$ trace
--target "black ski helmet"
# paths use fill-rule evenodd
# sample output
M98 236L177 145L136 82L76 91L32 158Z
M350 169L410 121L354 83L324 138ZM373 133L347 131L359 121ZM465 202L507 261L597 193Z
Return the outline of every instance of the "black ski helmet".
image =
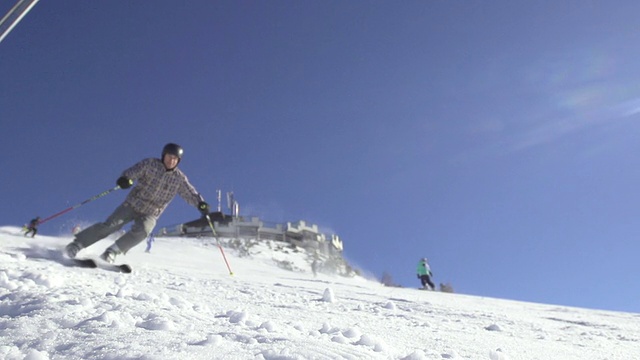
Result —
M165 155L168 154L172 155L177 156L179 160L181 160L183 153L183 149L181 146L174 143L169 143L164 146L162 153L161 160L165 161L164 160Z

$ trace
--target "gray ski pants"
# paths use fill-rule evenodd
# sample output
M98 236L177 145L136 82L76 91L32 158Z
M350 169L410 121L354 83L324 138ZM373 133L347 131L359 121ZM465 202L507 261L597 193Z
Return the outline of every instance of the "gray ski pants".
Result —
M139 213L133 210L127 203L123 203L109 216L105 222L95 224L76 234L74 241L78 242L85 248L121 229L125 225L130 222L134 221L130 231L118 238L115 243L122 252L125 253L147 238L156 224L156 217Z

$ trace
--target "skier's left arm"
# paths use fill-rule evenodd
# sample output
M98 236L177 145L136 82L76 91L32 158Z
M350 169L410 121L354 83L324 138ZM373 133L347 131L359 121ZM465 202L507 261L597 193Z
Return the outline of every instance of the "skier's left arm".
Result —
M207 215L209 212L209 205L205 202L203 198L197 191L193 185L192 186L185 175L182 183L179 188L178 193L187 203L195 207L200 211L202 215Z

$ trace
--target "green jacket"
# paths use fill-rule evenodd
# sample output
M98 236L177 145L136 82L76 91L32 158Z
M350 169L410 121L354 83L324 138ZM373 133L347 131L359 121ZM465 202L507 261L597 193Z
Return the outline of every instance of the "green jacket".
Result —
M431 270L429 264L421 260L418 264L417 269L417 274L421 276L424 275L432 276L431 275Z

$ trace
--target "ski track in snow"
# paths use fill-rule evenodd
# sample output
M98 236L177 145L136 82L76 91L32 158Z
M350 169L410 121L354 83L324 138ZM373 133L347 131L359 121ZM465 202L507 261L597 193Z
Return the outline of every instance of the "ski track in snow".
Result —
M0 358L13 360L82 359L281 359L486 359L490 360L525 359L640 359L640 315L602 311L386 287L360 278L345 278L281 270L272 264L267 250L259 251L252 259L235 257L232 249L225 249L236 275L229 275L216 247L191 239L158 239L151 254L144 254L142 249L135 248L125 259L135 268L133 275L66 266L58 251L71 239L40 236L30 240L16 234L19 228L4 227L0 233ZM87 249L97 253L110 243Z

